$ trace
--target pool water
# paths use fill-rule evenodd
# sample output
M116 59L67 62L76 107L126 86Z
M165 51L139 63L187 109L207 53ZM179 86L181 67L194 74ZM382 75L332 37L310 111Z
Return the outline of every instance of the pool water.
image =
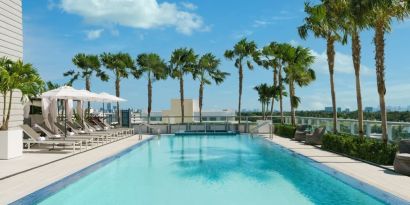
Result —
M374 205L383 203L374 198L354 188L315 168L308 162L259 137L252 138L244 135L236 136L168 136L154 139L149 141L103 167L73 183L41 202L40 204L85 204L89 205L116 204L167 205L239 205L262 204L335 204L369 204Z

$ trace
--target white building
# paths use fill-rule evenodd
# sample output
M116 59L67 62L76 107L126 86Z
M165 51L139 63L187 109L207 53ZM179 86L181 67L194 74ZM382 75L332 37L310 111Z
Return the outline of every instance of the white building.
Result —
M181 123L181 107L179 99L172 99L170 109L159 111L151 111L150 123L169 123L173 124L177 123ZM220 121L235 121L235 111L228 109L223 109L221 110L202 110L202 121L213 121L211 122ZM184 122L188 123L199 122L199 105L197 100L189 99L185 99L184 104ZM147 122L147 118L148 114L146 110L141 112L133 112L131 115L131 123L135 124L143 122Z
M0 57L6 56L10 59L15 60L23 58L23 34L22 1L20 0L1 0L0 7Z
M23 59L23 28L22 5L22 0L0 0L0 57L6 57L13 60ZM22 133L18 126L23 125L24 112L21 100L21 92L15 91L13 94L10 119L9 122L9 127L8 131L0 131L0 159L8 159L20 156L22 155ZM9 102L3 102L3 96L0 95L0 119L2 119L3 107L4 104Z
M12 60L17 60L23 58L23 29L22 22L22 0L0 0L0 57L6 57ZM13 95L13 102L11 110L12 110L9 125L10 129L16 128L23 123L23 106L21 102L21 93L17 90ZM3 98L0 94L0 119L2 119L3 107Z

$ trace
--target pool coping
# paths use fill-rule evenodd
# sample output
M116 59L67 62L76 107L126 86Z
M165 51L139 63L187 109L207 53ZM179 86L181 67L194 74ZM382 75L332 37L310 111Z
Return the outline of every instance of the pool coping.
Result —
M400 204L408 205L410 202L400 197L376 187L358 179L348 175L344 173L326 165L318 161L288 148L275 142L270 140L264 136L258 135L257 137L263 138L267 142L284 150L296 157L308 163L312 166L325 173L350 186L375 198L383 202L390 204L395 204L402 205ZM322 150L325 151L327 150Z
M155 138L151 136L142 140L136 144L129 147L117 153L92 164L83 168L76 172L45 186L45 187L39 189L9 204L11 205L25 205L36 204L42 201L75 182L101 168L113 161L121 157Z

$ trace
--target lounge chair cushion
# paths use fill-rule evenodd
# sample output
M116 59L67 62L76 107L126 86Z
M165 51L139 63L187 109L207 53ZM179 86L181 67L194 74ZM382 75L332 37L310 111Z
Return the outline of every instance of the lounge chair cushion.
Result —
M308 133L300 131L296 131L294 135L294 140L299 141L305 141L306 139L306 134Z
M402 153L410 153L410 140L401 140L399 143L399 152Z

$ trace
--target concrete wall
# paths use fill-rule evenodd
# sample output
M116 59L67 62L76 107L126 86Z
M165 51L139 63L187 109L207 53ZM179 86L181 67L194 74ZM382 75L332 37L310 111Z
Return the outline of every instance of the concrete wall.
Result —
M6 56L10 59L15 60L23 58L23 31L22 4L22 0L0 0L0 57Z
M24 117L24 113L23 104L21 101L22 97L22 95L20 91L17 90L13 92L12 101L11 112L9 124L9 129L14 129L19 128L19 126L23 124ZM3 114L3 108L4 104L3 99L3 95L0 94L0 125L2 124ZM6 104L6 108L8 105L9 100L7 95Z

